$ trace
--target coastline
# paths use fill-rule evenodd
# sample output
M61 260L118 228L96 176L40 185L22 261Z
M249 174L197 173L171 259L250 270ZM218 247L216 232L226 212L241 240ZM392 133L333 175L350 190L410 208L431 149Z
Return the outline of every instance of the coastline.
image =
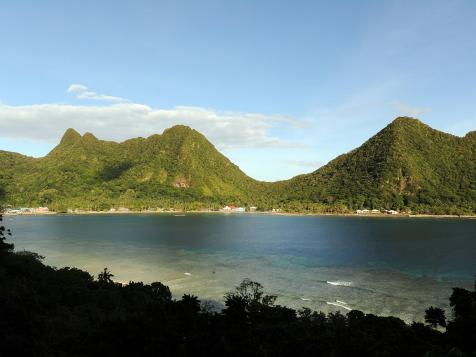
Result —
M178 211L131 211L87 211L65 212L57 212L53 211L45 212L31 212L13 213L3 212L3 216L40 216L63 215L143 215L175 215L179 216L190 214L209 214L232 215L236 216L245 215L287 216L318 217L324 216L333 217L354 217L377 218L426 218L449 219L476 219L476 215L443 215L421 214L396 214L374 213L369 214L347 213L317 213L295 212L274 212L268 211L246 212L228 212L208 210Z

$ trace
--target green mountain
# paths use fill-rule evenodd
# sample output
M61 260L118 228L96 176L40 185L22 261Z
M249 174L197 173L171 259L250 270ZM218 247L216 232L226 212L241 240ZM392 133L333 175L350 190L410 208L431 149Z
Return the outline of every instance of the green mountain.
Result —
M61 140L60 144L43 158L35 159L12 153L0 152L0 161L7 169L0 175L0 181L6 189L8 202L13 205L43 205L62 210L70 208L105 209L115 206L138 208L178 206L184 208L193 208L213 206L229 201L236 204L251 204L253 197L257 195L263 185L247 176L235 165L222 155L215 148L203 135L185 126L175 126L164 131L162 135L153 135L147 138L138 138L119 143L99 140L88 132L82 136L73 129L68 129Z
M225 157L200 133L185 126L175 126L158 135L133 139L120 143L99 140L88 132L82 136L72 129L68 129L58 145L45 157L36 159L13 153L0 151L0 185L6 192L7 203L16 206L32 206L45 205L56 210L76 208L103 210L113 207L126 207L137 209L152 207L170 207L186 209L217 208L225 204L256 206L262 209L281 208L288 211L346 212L361 208L392 209L422 213L453 214L476 213L476 132L470 132L464 137L458 137L435 130L413 118L398 118L358 148L333 160L316 171L287 180L273 183L259 182L249 177Z
M470 132L464 137L459 137L435 130L414 118L398 118L358 148L338 157L319 169L309 174L298 176L290 180L279 183L282 202L310 202L323 204L340 210L366 208L408 210L423 213L476 213L476 132Z

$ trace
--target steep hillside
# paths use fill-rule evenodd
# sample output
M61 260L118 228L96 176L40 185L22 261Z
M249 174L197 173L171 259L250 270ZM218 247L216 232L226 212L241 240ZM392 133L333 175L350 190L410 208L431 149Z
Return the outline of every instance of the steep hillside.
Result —
M2 180L11 204L47 205L61 209L76 207L95 209L104 209L119 205L130 207L141 208L183 204L188 205L198 202L213 204L221 204L225 202L250 204L262 184L246 176L239 168L218 152L212 144L202 135L196 131L184 126L174 126L160 135L133 139L120 143L99 140L88 132L82 136L71 128L67 130L58 146L53 149L46 157L38 159L27 158L18 154L4 153L2 161L10 163L10 168Z
M15 206L23 205L32 206L45 205L57 210L76 208L102 210L120 206L138 209L153 207L179 207L184 209L217 208L225 204L254 205L266 210L279 207L289 211L348 212L360 208L392 209L422 213L453 214L476 213L476 132L471 132L462 138L435 130L415 119L409 118L398 118L358 148L333 160L313 173L298 176L290 180L273 183L259 182L247 176L223 155L200 133L185 126L175 126L166 130L160 135L131 139L121 143L99 140L91 133L81 135L72 129L67 130L58 146L45 157L36 159L13 153L0 152L0 187L5 190L8 203Z
M466 211L467 213L476 211L476 136L474 131L461 138L435 130L416 119L408 118L398 118L358 148L333 160L323 167L310 174L298 176L288 181L279 183L283 203L295 200L321 203L338 207L346 207L351 209L364 208L411 209L418 212L447 213Z

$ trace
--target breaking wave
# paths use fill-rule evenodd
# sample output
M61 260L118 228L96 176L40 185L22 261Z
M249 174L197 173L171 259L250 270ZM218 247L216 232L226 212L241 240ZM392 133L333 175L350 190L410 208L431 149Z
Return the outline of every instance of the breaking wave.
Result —
M345 303L341 301L339 303L337 299L335 302L331 302L327 301L326 303L329 305L331 305L339 307L351 311L349 310L353 310Z
M344 281L326 281L326 283L331 285L338 286L351 286L352 284L352 282Z

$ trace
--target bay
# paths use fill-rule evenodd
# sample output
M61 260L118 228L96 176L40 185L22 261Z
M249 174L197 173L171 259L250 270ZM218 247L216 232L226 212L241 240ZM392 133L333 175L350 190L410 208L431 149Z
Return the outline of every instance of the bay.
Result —
M448 299L453 286L472 288L476 273L476 220L468 219L356 217L326 216L278 216L255 214L189 214L183 215L163 214L81 215L15 216L6 219L6 225L13 230L12 240L18 250L35 251L46 257L45 262L56 267L75 266L97 275L105 266L113 272L115 280L126 283L130 281L160 281L170 286L175 298L187 293L198 295L202 299L222 303L223 295L246 278L261 282L267 292L278 296L277 303L297 308L306 307L327 312L359 309L368 313L397 316L408 322L422 320L425 308L431 305L449 310Z

